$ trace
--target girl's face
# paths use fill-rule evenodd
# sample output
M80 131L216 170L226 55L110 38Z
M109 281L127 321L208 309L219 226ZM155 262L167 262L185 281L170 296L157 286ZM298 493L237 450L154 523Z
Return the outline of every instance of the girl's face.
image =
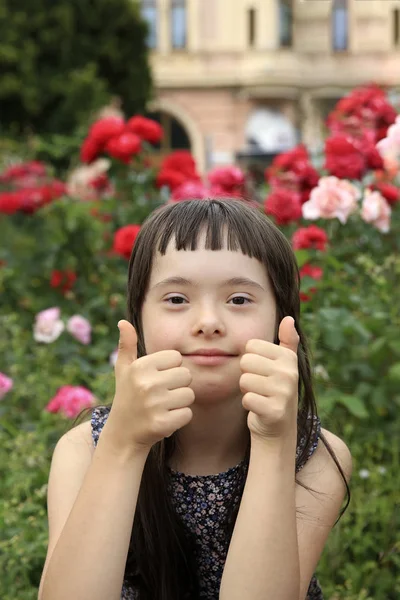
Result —
M236 252L225 249L219 251L205 250L204 245L204 234L199 240L198 250L192 251L176 250L174 239L170 243L164 256L159 253L154 257L149 286L142 309L142 321L146 350L148 354L168 349L178 350L183 356L183 365L191 371L193 379L191 387L195 391L196 402L208 403L240 396L239 379L241 375L240 360L248 340L256 338L274 342L276 311L275 301L265 268L257 259L246 256L240 250ZM198 350L224 351L228 356L207 358L196 355Z

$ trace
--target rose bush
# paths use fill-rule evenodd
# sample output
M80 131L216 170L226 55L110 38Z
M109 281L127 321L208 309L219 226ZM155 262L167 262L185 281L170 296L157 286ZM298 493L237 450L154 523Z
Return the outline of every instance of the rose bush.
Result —
M0 349L0 469L1 493L6 500L0 514L4 527L4 540L0 541L1 598L36 599L47 539L45 504L49 460L55 443L83 408L112 401L118 320L124 318L127 262L144 218L164 202L177 202L193 197L242 197L256 204L246 173L234 166L218 167L202 177L191 153L179 150L166 157L158 170L150 167L148 158L164 133L158 124L137 114L128 119L106 118L92 124L81 146L82 163L72 165L64 181L46 165L34 160L9 166L0 177L0 291L2 299ZM353 453L355 469L353 503L334 531L318 569L326 598L392 600L400 594L399 584L394 575L400 567L397 533L399 526L397 468L400 395L400 348L398 337L400 318L396 293L400 276L400 195L399 191L400 121L382 91L369 85L341 100L328 120L329 134L322 169L318 169L303 145L277 157L266 171L267 191L258 208L274 219L293 245L300 266L302 319L312 346L316 389L323 425L346 439Z

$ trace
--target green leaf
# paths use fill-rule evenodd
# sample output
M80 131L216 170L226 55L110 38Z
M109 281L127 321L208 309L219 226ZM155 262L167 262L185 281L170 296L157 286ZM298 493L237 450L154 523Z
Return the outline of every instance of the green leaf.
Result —
M400 382L400 362L398 362L391 366L389 370L388 371L388 376L391 381Z
M340 403L347 408L350 413L356 417L363 419L364 418L368 418L369 414L366 407L364 402L359 398L355 396L347 394L339 394L337 400Z

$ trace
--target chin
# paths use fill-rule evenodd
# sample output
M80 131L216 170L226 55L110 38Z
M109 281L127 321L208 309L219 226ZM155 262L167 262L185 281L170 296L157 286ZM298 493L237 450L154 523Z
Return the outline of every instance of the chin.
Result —
M231 398L240 394L240 388L236 385L227 385L226 382L204 382L204 379L198 386L193 381L191 387L195 394L195 404L208 405L225 402Z

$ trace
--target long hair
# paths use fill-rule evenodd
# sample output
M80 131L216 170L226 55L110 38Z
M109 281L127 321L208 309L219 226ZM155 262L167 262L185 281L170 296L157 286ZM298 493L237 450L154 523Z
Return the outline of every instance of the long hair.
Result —
M296 457L296 467L304 463L314 442L313 424L318 414L313 389L308 346L300 322L300 279L296 258L289 242L280 230L256 208L243 201L235 199L211 199L207 200L192 200L166 205L154 211L143 224L134 245L129 264L127 291L127 318L135 328L138 336L138 358L146 354L141 316L142 308L148 289L154 255L158 252L164 255L170 240L174 241L177 250L197 250L200 233L206 232L205 248L215 251L221 250L226 242L228 250L238 251L261 262L265 267L273 292L277 309L274 343L279 343L278 330L281 320L286 316L293 316L299 337L298 356L299 381L298 442L302 439L301 450ZM194 540L174 511L168 491L168 475L167 464L176 447L175 434L153 445L143 471L125 571L125 579L139 589L141 600L194 600L199 594L196 572ZM228 508L225 526L227 536L232 534L240 506L233 504ZM321 434L322 439L343 478L349 500L349 490L345 476L338 461L329 445ZM236 492L242 493L246 477L240 477ZM250 453L250 437L244 463L246 469Z

